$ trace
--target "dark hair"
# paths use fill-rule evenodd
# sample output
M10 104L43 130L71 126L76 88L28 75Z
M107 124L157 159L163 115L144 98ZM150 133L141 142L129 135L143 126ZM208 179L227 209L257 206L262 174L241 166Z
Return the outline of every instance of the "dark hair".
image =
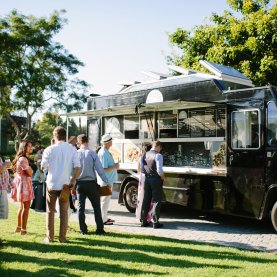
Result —
M77 143L80 144L87 143L88 142L88 138L85 134L81 134L77 136Z
M14 173L16 172L16 166L17 162L20 157L26 157L28 159L27 155L26 154L27 149L28 145L32 143L30 140L24 140L20 143L19 148L13 161L12 162L11 168Z
M152 147L150 143L143 143L142 146L142 153L144 153L150 151Z
M54 129L53 134L54 138L55 138L60 141L63 140L65 141L66 139L66 131L62 126L58 126Z
M158 141L153 141L152 143L152 147L156 148L154 147L160 147L158 146L162 147L162 143L161 142L157 140Z

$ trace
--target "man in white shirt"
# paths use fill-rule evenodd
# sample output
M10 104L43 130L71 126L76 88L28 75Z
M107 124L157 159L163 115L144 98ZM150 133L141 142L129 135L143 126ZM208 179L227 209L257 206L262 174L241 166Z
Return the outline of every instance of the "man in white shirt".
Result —
M55 209L57 198L59 198L60 216L60 224L59 241L63 243L67 242L66 235L68 224L68 209L69 201L63 201L60 199L60 195L63 188L72 189L80 172L80 163L76 149L66 142L66 131L63 127L59 126L54 129L53 134L55 141L55 143L44 150L41 165L42 170L47 168L48 172L46 182L47 187L46 190L46 214L47 236L45 242L54 242L54 223Z

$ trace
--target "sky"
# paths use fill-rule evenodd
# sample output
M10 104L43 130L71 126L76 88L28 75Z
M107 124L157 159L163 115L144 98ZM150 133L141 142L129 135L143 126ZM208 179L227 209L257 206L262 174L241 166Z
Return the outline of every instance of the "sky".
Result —
M147 77L140 72L145 71L152 71L164 73L169 73L166 64L166 56L172 52L168 40L168 34L172 33L180 27L191 31L192 26L203 24L210 16L213 11L221 15L224 9L230 10L225 0L142 0L138 1L130 0L50 0L46 1L38 0L1 0L0 5L0 17L6 16L13 8L25 15L33 15L39 17L47 17L55 10L59 11L65 8L66 12L64 16L69 21L54 39L59 42L71 53L86 65L80 69L78 77L88 82L91 86L90 93L96 93L104 95L116 93L121 87L118 83L138 81L146 81Z

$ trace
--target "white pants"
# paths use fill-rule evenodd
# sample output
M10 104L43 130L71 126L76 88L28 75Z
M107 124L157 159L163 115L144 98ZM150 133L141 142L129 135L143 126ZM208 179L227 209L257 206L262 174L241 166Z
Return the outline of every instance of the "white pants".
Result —
M112 196L111 195L109 196L101 196L101 211L103 222L104 224L108 219L108 210L110 202Z
M8 200L7 191L5 190L0 190L0 219L8 219Z

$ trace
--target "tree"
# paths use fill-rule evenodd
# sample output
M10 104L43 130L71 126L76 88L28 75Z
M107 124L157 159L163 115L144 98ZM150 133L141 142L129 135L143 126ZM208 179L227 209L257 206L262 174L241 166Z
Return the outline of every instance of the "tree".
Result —
M24 111L27 118L27 125L24 135L18 129L16 139L19 140L24 136L30 136L32 132L32 118L38 112L42 111L46 103L50 101L52 106L57 107L67 112L74 110L80 110L86 101L86 95L88 84L84 81L74 77L78 72L78 68L84 64L70 53L60 44L54 41L54 37L62 28L66 21L58 12L54 12L49 18L37 18L33 16L27 16L20 14L15 9L7 16L0 19L0 96L1 114L11 120L11 113L15 111ZM16 130L16 123L11 121Z
M38 136L32 141L35 142L35 143L39 141L45 147L50 145L51 140L53 136L53 132L54 128L58 126L62 126L66 129L68 130L68 137L73 136L77 136L77 135L82 133L86 133L86 128L85 128L81 126L78 127L74 119L68 119L68 124L65 120L64 122L61 117L55 112L46 112L45 114L44 112L42 119L37 121L34 125L34 133Z
M252 80L255 85L260 86L270 83L277 86L277 6L275 0L271 7L268 0L227 0L230 7L241 14L238 19L230 11L224 11L223 15L213 14L210 19L211 24L195 26L191 31L179 28L173 33L169 35L169 40L172 46L176 46L181 49L182 55L174 54L168 57L168 63L174 64L193 69L200 70L199 60L208 60L217 63L230 66L235 68Z
M51 138L53 137L53 131L55 127L63 125L61 124L63 123L61 118L57 113L53 112L46 112L45 114L44 112L42 119L37 121L35 124L34 129L35 133L36 131L38 135L42 145L45 147L45 146L49 146L51 142Z

